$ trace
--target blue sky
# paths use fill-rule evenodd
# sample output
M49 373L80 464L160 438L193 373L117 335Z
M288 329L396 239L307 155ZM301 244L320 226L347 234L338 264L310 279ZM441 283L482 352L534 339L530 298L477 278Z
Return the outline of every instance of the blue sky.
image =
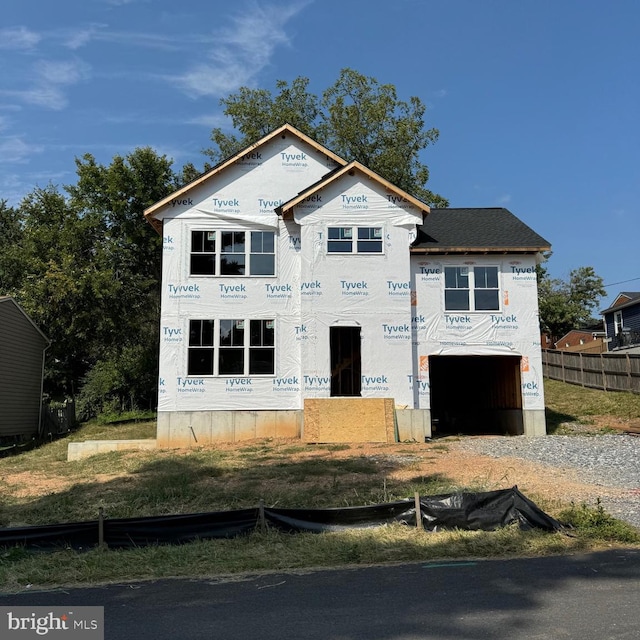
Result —
M312 92L322 93L346 66L396 86L401 99L416 95L427 105L426 125L440 129L440 140L422 154L432 173L428 187L450 199L451 206L505 206L552 243L554 253L548 265L552 276L566 279L571 269L591 265L610 287L601 309L621 290L640 290L639 219L640 185L640 4L635 0L295 0L234 1L208 0L4 0L0 33L0 197L13 205L36 186L73 184L76 180L74 158L88 152L107 165L115 154L127 154L138 146L150 146L174 159L176 170L189 161L202 168L212 126L229 126L218 100L243 85L274 90L276 80L308 76Z

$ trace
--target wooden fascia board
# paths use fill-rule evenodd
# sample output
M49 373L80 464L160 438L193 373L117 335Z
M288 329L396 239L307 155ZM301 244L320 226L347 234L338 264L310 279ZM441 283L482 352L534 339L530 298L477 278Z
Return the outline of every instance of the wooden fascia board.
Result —
M161 225L154 224L152 216L160 209L174 199L182 196L219 173L234 163L243 156L253 151L259 147L267 143L276 137L286 132L292 134L313 147L317 150L341 165L347 165L346 161L289 124L285 124L221 163L206 173L200 176L188 184L147 208L144 212L144 217L154 228L159 233L161 233Z
M437 247L411 247L410 252L418 254L486 254L535 254L550 250L547 245L542 247L445 247L441 248Z
M298 195L275 210L284 217L289 219L293 214L293 209L301 202L318 191L328 186L332 183L340 179L343 175L348 174L355 170L359 171L385 188L404 198L419 209L423 213L423 217L430 212L429 206L405 191L397 187L368 168L357 161L353 161L331 175L298 194Z

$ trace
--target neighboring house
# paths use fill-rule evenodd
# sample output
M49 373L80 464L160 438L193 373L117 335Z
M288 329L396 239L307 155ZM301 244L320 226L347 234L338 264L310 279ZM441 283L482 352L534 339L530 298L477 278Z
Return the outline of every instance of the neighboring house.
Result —
M48 345L48 340L12 297L0 296L0 440L25 439L37 435L40 427L42 399L42 386L45 351Z
M594 329L575 329L568 332L555 343L555 349L574 352L591 353L601 353L606 352L605 332L600 328Z
M178 446L265 436L306 436L312 418L305 408L344 406L333 400L351 398L356 402L337 419L367 422L358 412L369 399L392 399L399 440L431 437L432 425L445 429L537 435L546 433L535 268L540 255L550 244L505 209L432 209L357 162L348 163L287 124L145 211L145 217L163 237L163 266L158 423L159 446Z
M614 351L623 350L627 353L640 353L640 292L620 292L611 307L601 312L605 323L608 351Z

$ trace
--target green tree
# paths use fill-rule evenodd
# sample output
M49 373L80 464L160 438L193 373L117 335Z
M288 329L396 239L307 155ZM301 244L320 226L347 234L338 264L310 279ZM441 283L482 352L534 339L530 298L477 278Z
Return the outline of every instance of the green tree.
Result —
M100 316L95 325L99 342L92 354L91 365L83 382L85 387L80 398L92 412L116 408L120 410L151 406L154 401L157 382L157 356L159 329L161 267L161 238L143 219L143 210L171 192L179 185L171 167L172 161L148 148L138 148L125 157L115 156L107 167L98 163L89 153L76 161L78 178L77 184L67 187L72 207L80 212L80 217L100 219L103 235L99 242L100 252L97 256L101 268L110 274L111 280L99 309Z
M220 101L226 115L230 117L233 126L241 135L227 134L220 128L214 128L210 136L216 147L203 150L214 162L218 162L252 144L271 131L288 122L348 161L357 160L401 188L435 207L447 206L447 200L425 188L429 177L428 167L420 161L420 152L439 138L438 129L425 129L424 116L426 108L419 98L414 96L407 102L399 99L394 84L381 84L375 79L347 68L342 70L337 81L319 97L308 91L309 78L298 77L289 84L285 81L277 81L276 86L278 92L275 96L268 90L243 87Z
M19 248L20 278L15 294L20 304L51 341L45 372L46 390L53 396L73 394L77 391L78 381L86 371L91 361L90 355L99 347L99 335L95 330L101 321L100 304L113 286L112 274L104 268L100 255L104 228L99 218L88 216L82 217L56 188L51 185L45 188L37 188L24 198L19 208L23 224L23 232Z
M20 265L20 248L22 243L23 229L23 220L19 209L8 206L6 200L0 200L0 295L14 295L19 285L23 271Z
M572 329L582 328L593 322L593 313L602 298L606 294L601 277L597 275L592 266L580 267L571 271L567 281L550 278L545 265L539 265L538 270L538 289L540 322L541 330L549 335L554 342Z
M18 300L51 341L45 371L45 389L51 396L78 395L92 413L115 408L120 410L154 405L157 382L157 349L159 332L161 240L151 226L144 223L143 210L175 189L178 180L171 170L171 161L148 148L141 148L124 157L116 156L109 165L101 165L90 154L76 160L78 182L66 187L67 196L53 186L32 190L15 211L5 207L0 210L0 221L17 241L11 257L0 258L3 287L10 285Z

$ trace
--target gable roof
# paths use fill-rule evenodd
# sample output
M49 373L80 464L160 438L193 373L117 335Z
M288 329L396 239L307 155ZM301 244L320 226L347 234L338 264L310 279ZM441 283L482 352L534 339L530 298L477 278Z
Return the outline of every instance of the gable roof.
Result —
M411 249L413 253L463 253L537 253L550 250L550 243L539 235L505 208L446 208L444 209L432 209L430 214L418 230L418 235Z
M373 171L357 161L353 161L330 172L321 179L304 190L287 202L282 204L276 209L277 213L287 218L292 216L294 207L321 189L325 188L345 175L353 175L358 172L377 183L388 191L404 199L415 206L425 215L430 212L430 207L422 201L401 189L385 179Z
M569 331L556 341L556 344L575 339L585 338L593 340L605 334L604 330L600 327L598 330L582 329L572 329Z
M614 302L610 307L600 312L603 315L612 311L627 307L632 306L640 302L640 292L620 292Z
M213 169L203 174L188 184L147 208L144 212L144 217L160 235L162 231L162 223L154 217L159 210L173 199L186 195L193 189L207 181L247 154L264 145L278 136L289 134L294 136L310 145L333 160L340 165L347 165L346 161L291 125L287 123L268 134L256 142L216 165Z

